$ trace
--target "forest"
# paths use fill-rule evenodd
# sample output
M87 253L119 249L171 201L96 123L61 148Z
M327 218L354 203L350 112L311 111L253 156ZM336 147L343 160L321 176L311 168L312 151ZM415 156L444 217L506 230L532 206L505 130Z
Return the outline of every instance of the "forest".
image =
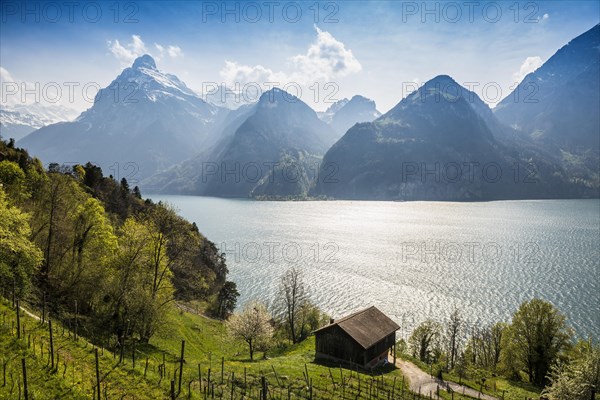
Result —
M215 245L200 233L197 226L181 218L171 206L142 199L138 186L131 188L124 177L119 183L111 177L104 177L100 168L89 163L67 167L51 163L46 171L39 160L29 156L24 149L15 148L13 140L0 142L0 235L0 288L5 297L18 298L57 317L80 334L106 344L121 345L132 338L145 344L161 328L166 314L177 301L200 301L206 303L210 314L222 318L234 310L238 294L234 283L227 281L227 269L224 256Z

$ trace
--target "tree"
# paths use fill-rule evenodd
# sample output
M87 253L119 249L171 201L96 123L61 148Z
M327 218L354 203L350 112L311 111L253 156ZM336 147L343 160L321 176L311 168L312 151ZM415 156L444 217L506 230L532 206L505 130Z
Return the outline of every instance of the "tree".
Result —
M442 328L440 324L434 321L429 319L420 324L412 333L408 341L413 357L417 357L422 361L428 363L435 362L439 356L439 344Z
M85 175L86 171L84 167L79 164L77 164L72 167L72 174L75 179L80 182L83 182L85 179Z
M93 292L105 268L117 249L117 237L100 201L93 198L88 198L78 205L73 212L70 231L72 235L71 256L70 262L66 262L62 269L54 272L55 280L59 282L63 289L62 292L71 292L73 297L78 298L81 304L91 299L88 293Z
M301 341L307 338L310 333L328 324L330 320L330 316L322 311L319 307L314 304L309 300L306 300L303 304L299 311L298 321L299 320L298 340Z
M147 343L152 336L161 326L166 315L167 310L173 299L173 290L170 279L172 275L166 266L168 262L167 257L157 257L157 234L152 225L130 218L125 221L119 232L119 246L111 265L110 279L105 286L105 295L104 308L102 312L104 323L117 337L121 344L129 334L137 334L141 342Z
M89 197L75 181L70 176L57 173L49 173L47 181L37 195L39 197L32 205L32 226L34 242L44 251L44 262L40 270L43 290L48 290L48 285L61 284L61 280L59 276L59 271L68 267L66 263L70 262L68 256L73 246L74 233L73 215L79 204L83 203Z
M121 188L124 194L129 194L130 190L128 182L126 178L122 178L120 182Z
M565 317L551 303L538 299L533 299L522 304L512 317L512 321L502 338L504 350L501 357L506 368L515 376L519 369L524 370L532 383L541 386L547 382L547 376L552 365L557 362L564 351L568 349L572 333L566 326Z
M495 370L500 360L502 345L502 338L506 330L507 324L500 322L487 327L482 330L479 337L480 347L479 353L480 355L480 365L495 372Z
M49 180L48 177L40 160L35 158L25 167L26 179L25 183L26 187L26 192L31 194L31 200L35 202L42 197Z
M101 182L103 178L103 174L101 168L89 162L87 162L83 168L85 172L83 176L84 176L84 184L89 187L93 189Z
M164 271L169 270L173 273L175 280L176 295L179 299L188 300L195 299L206 293L207 289L214 280L214 274L210 274L200 266L198 254L202 248L202 238L200 234L192 230L190 224L178 216L174 208L167 204L160 203L146 213L146 220L154 229L153 237L155 246L154 255L156 270L155 276L159 281ZM165 261L163 269L157 267L161 259Z
M234 310L236 305L239 294L235 283L230 281L226 281L219 291L217 298L217 316L222 319L227 319L231 314Z
M273 329L270 321L270 317L264 304L257 302L248 302L242 312L233 314L227 323L228 330L234 338L243 340L248 344L250 359L253 360L254 350L260 348L264 349L266 344L269 342L273 334Z
M500 322L480 329L474 329L467 347L468 359L470 359L474 365L493 371L495 371L500 359L502 344L502 340L507 324Z
M14 200L18 201L27 196L24 192L23 185L26 177L24 172L17 163L7 160L2 160L0 163L0 183L4 189Z
M48 172L53 173L59 173L60 171L60 164L56 163L57 162L53 162L48 165Z
M9 199L11 199L13 204L21 208L25 211L26 204L38 191L44 184L44 178L40 179L42 174L45 179L45 174L41 165L38 159L28 159L24 160L23 157L19 157L19 163L8 159L0 161L0 184L3 188Z
M290 338L294 344L299 342L302 325L301 311L308 301L302 277L301 271L295 268L291 268L285 272L281 278L279 289L275 302L275 309L277 313L284 322L289 332Z
M28 222L29 215L21 212L18 208L10 206L4 192L0 185L0 286L7 287L12 287L14 283L18 296L22 296L28 287L34 274L42 261L42 252L30 240L31 229Z
M141 191L140 190L138 186L135 186L133 190L133 195L138 199L142 199Z
M580 348L577 355L567 363L559 363L553 369L549 377L550 385L543 391L543 395L550 400L586 400L595 398L591 395L600 389L600 347L589 342L582 341L576 347Z
M449 319L446 325L446 335L448 352L448 356L449 368L452 369L454 368L457 356L462 346L462 336L463 320L458 309L455 308L451 314Z
M221 285L225 283L228 272L229 272L226 263L225 253L220 253L214 243L204 237L200 246L200 253L199 255L200 263L209 267L215 275L214 280L217 285ZM194 231L193 226L191 231Z
M467 367L467 360L465 355L464 352L457 356L455 367L455 371L459 378L459 384L462 384L462 379L466 377Z

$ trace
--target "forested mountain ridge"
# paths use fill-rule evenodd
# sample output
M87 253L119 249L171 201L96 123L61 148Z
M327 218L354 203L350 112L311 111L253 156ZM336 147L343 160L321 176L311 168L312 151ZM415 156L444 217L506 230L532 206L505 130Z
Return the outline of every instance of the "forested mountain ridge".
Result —
M257 197L261 196L282 198L305 196L312 185L321 157L336 140L337 135L332 128L320 119L314 111L300 99L280 89L275 88L261 95L257 104L243 106L227 115L219 141L212 147L175 167L142 181L143 187L155 193L177 193L224 197Z
M324 156L319 180L311 193L335 198L377 200L425 200L470 201L501 199L584 197L586 188L570 181L557 162L537 149L519 144L502 136L503 129L509 129L498 122L487 105L474 93L467 90L447 75L440 75L427 82L420 88L399 102L396 106L373 122L354 125ZM330 176L331 166L335 167L334 176Z
M234 284L226 280L228 272L224 257L213 244L199 232L197 226L179 217L169 205L142 200L138 187L131 189L124 178L120 182L104 177L100 168L90 164L68 167L51 164L46 172L39 160L30 157L26 151L15 147L13 142L0 141L0 237L0 286L6 294L14 291L15 295L37 306L46 301L51 312L64 320L70 320L77 312L82 330L95 337L122 341L129 336L145 343L160 329L164 316L177 300L206 302L215 315L223 317L233 310L237 296Z

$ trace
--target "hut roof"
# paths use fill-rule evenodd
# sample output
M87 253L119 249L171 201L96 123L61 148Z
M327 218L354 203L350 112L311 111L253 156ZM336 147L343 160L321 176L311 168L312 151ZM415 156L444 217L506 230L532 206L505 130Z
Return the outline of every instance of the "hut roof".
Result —
M344 331L365 349L369 348L401 327L374 306L372 306L366 309L349 315L339 319L315 332L326 330L334 326L338 326Z

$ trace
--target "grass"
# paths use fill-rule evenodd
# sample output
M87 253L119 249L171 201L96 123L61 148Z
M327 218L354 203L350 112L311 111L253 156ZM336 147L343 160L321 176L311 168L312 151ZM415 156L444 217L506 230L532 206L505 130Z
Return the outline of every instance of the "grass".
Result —
M172 339L176 337L185 338L186 368L189 372L186 380L198 379L198 363L203 371L204 380L209 368L220 389L230 388L231 373L243 388L244 375L248 385L258 388L261 375L265 377L276 393L286 394L289 386L297 396L308 396L308 388L305 373L312 384L314 397L325 398L337 398L344 379L344 392L354 393L354 399L358 393L359 377L361 382L361 395L368 396L368 389L374 376L341 368L336 365L327 366L314 363L314 338L311 337L299 344L271 350L265 358L263 353L256 353L254 361L250 361L246 344L230 339L222 322L180 311L169 314L169 327L164 333L157 335L143 351L151 357L161 357L164 350L168 359L176 360L181 349L181 342ZM389 391L396 377L397 389L401 389L402 377L398 369L376 371L380 380L383 375L384 386ZM221 362L224 358L223 384L221 386ZM381 398L387 398L387 394L381 389Z
M124 361L119 363L119 354L99 347L99 363L102 399L169 399L172 379L178 390L181 341L185 340L185 353L180 398L202 399L215 397L229 399L233 388L235 398L260 398L261 377L265 377L270 398L287 398L289 390L290 398L310 398L310 393L316 399L377 399L400 398L402 392L409 398L408 386L399 370L391 366L377 370L370 374L333 365L322 365L314 362L314 337L296 345L284 345L269 352L265 358L263 353L255 353L255 361L250 361L245 344L231 339L227 334L225 325L220 321L174 308L168 315L164 329L146 345L126 348ZM30 399L93 399L95 383L95 346L81 338L76 342L70 331L54 321L54 342L59 358L54 369L50 366L48 325L22 313L21 320L26 332L19 341L16 337L16 314L9 302L0 298L0 367L6 366L6 384L0 379L0 399L21 399L22 385L21 357L26 359ZM485 392L499 397L505 389L507 400L539 397L539 392L525 385L494 377L486 381L488 388ZM463 383L478 390L479 384L473 379L465 379ZM450 395L442 391L439 396L443 399L451 399ZM458 381L454 375L444 375L447 380ZM428 366L411 359L423 369L428 370ZM202 385L198 382L202 374ZM495 382L496 390L491 390Z
M16 338L16 313L4 299L0 298L0 317L2 321L0 325L0 359L2 371L0 378L0 399L20 399L22 395L22 370L21 359L25 358L27 370L29 399L90 399L94 393L95 379L95 355L93 345L80 338L76 342L70 332L57 323L53 323L53 338L55 353L55 367L52 368L49 353L49 334L48 325L22 313L21 318L22 329L25 332L20 340ZM163 391L143 378L143 371L118 363L110 352L100 349L99 364L102 382L102 394L106 393L108 398L120 398L138 393L145 393L148 398L163 398Z
M119 354L99 347L99 365L102 399L169 399L171 379L177 388L181 341L185 339L185 359L182 378L182 389L178 398L202 399L208 397L229 398L233 386L234 398L258 398L261 387L261 377L265 377L270 398L287 398L289 389L290 398L308 398L331 399L343 398L362 399L387 399L393 389L395 394L404 390L400 370L390 367L371 374L314 363L314 337L296 345L284 346L269 353L270 357L264 358L262 353L257 354L257 360L249 361L245 345L229 338L222 322L176 309L169 313L165 329L146 345L126 349L124 361L119 363ZM0 298L0 360L6 367L7 382L3 385L0 375L0 399L21 399L23 388L20 358L25 357L27 368L29 399L93 399L95 384L95 346L81 338L76 342L71 332L57 322L53 322L53 337L59 360L53 369L50 362L48 326L22 312L20 321L26 332L20 340L16 338L16 313L9 302ZM198 383L201 370L202 386ZM136 361L133 366L133 353Z

